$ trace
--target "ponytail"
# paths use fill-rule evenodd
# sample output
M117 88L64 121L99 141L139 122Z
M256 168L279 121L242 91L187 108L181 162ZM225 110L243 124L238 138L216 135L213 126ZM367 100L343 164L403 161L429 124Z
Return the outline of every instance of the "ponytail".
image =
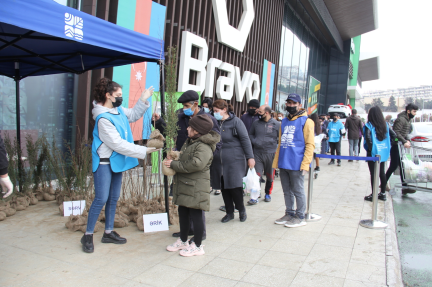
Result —
M101 103L104 104L107 98L106 97L106 93L112 94L115 91L119 88L122 88L122 86L115 82L107 78L101 78L97 83L93 90L93 95L94 99L97 103Z
M232 112L234 110L232 105L227 103L226 101L222 99L218 99L213 103L213 107L217 107L216 108L221 110L226 109L227 111L227 113Z

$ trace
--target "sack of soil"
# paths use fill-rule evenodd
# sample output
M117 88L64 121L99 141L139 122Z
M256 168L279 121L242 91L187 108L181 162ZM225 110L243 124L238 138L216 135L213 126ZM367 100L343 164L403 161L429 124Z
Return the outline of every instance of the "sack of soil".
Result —
M43 195L43 199L46 201L54 201L56 199L55 195L53 195L47 192L46 191Z
M177 173L173 169L165 166L165 160L167 159L164 159L163 163L162 161L162 173L167 176L173 176ZM178 160L180 155L180 152L178 151L169 151L167 155L167 158L169 158L173 160Z
M79 215L73 216L75 215L70 215L72 216L69 216L68 220L65 225L66 227L67 228L73 231L77 231L86 232L87 218L86 216ZM104 226L105 225L98 221L97 220L94 231L95 233L99 231L104 230Z
M4 211L0 211L0 221L1 221L5 220L7 216L5 212Z

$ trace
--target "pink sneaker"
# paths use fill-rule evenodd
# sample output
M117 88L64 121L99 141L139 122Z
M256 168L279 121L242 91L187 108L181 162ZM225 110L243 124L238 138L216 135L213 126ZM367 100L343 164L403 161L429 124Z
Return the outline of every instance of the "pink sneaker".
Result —
M204 245L200 244L202 245L199 247L196 246L194 241L189 247L180 251L180 255L183 256L187 257L203 255L205 254L204 249L203 250Z
M180 238L178 238L176 242L172 244L167 246L167 251L174 252L180 250L186 249L189 248L189 244L187 240L187 242L182 242Z

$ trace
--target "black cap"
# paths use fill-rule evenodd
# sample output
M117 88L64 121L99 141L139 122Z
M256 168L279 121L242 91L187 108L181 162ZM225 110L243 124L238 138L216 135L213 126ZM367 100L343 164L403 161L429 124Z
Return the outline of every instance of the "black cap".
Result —
M184 92L179 98L177 102L180 103L185 103L193 101L198 101L199 97L198 93L197 92L192 90L187 90L189 91Z
M260 106L259 101L255 99L253 99L249 101L248 106L249 107L254 107L259 108Z

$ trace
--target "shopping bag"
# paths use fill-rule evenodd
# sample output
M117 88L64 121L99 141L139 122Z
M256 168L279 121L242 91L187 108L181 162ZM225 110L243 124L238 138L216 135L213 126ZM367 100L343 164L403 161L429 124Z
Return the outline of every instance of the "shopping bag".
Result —
M247 177L245 177L247 176L243 177L243 182L242 187L243 185L243 193L247 195L247 196L251 195L247 193L246 186Z
M257 174L254 168L250 169L249 168L246 178L246 189L248 194L250 194L250 198L254 200L258 199L258 198L260 194L260 178Z

